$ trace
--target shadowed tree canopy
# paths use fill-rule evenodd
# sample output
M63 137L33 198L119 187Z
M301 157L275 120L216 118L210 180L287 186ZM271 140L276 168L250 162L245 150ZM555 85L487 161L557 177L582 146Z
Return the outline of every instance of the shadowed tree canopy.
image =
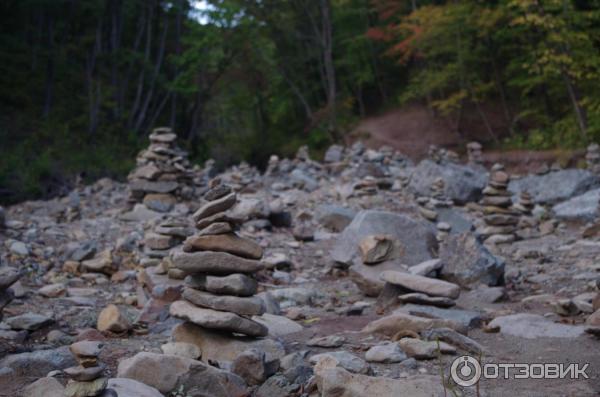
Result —
M345 141L347 132L360 118L410 102L427 105L433 116L446 119L453 130L463 133L469 120L475 119L491 143L533 147L579 147L597 138L600 133L598 70L600 66L600 5L598 1L537 0L459 1L393 0L202 0L8 0L0 3L0 42L2 46L0 70L0 201L8 202L28 197L59 193L79 172L90 178L125 176L151 128L158 125L172 126L197 162L213 157L222 166L242 160L264 165L271 153L290 155L302 143L320 150L333 141ZM492 121L492 113L501 115L501 127Z

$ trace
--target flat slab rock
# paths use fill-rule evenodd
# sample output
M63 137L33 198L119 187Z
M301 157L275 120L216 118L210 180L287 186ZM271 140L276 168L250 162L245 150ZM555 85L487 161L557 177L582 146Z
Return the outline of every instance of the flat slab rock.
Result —
M250 349L255 349L265 352L265 357L266 361L270 361L284 357L286 353L283 345L279 342L269 338L259 339L243 336L238 336L203 328L190 322L177 325L172 332L172 337L175 342L186 342L198 346L202 353L202 361L231 362L244 351Z
M237 199L237 195L234 193L230 193L230 194L212 201L210 201L205 204L192 215L193 220L197 222L203 219L216 214L220 212L223 212L231 208L236 203Z
M407 304L395 310L394 313L407 313L412 315L438 319L448 320L470 328L478 327L480 325L482 318L482 314L477 311L452 308L441 308L425 305L411 304Z
M456 299L460 294L460 288L458 285L441 280L395 271L385 271L381 273L380 277L383 281L406 288L413 291L424 293L431 296L436 296Z
M263 300L258 297L242 297L223 295L214 295L210 293L197 290L190 288L185 288L181 297L195 305L220 311L232 312L241 315L262 315L265 311L265 306Z
M253 241L238 236L232 233L226 234L191 236L184 242L183 250L186 252L203 251L211 251L224 252L250 259L260 259L263 255L263 251L262 247Z
M236 273L254 273L263 269L264 265L262 262L243 258L223 252L216 252L207 251L203 252L197 252L191 253L179 252L173 255L173 263L175 267L189 274L200 273L206 273L220 275L226 275Z
M462 333L466 333L466 328L461 324L454 321L443 319L434 319L416 316L405 313L395 313L373 321L363 328L361 332L368 334L377 333L392 337L401 331L411 331L419 333L424 330L436 328L449 328Z
M170 314L175 317L188 321L206 328L222 330L257 337L266 336L269 330L263 325L251 320L232 313L197 307L186 301L175 301L170 308Z
M488 327L500 327L500 333L528 339L533 339L542 337L559 338L575 338L584 335L585 326L578 326L556 323L540 315L525 313L519 313L519 314L497 317L489 323Z
M426 294L420 293L411 293L398 296L398 301L402 303L411 303L424 305L428 305L447 308L455 305L456 303L453 299L442 297L432 297Z
M252 319L268 328L269 336L277 337L286 335L302 331L303 327L299 324L292 320L284 316L281 316L268 313L265 313L259 316L253 316Z
M224 277L210 276L203 274L195 274L186 277L185 281L187 286L191 287L191 288L203 290L217 294L241 296L251 296L256 294L258 285L256 280L244 274L232 274Z
M31 331L36 330L50 324L55 320L47 316L34 313L26 313L20 315L8 318L4 320L13 330L27 330Z
M369 374L371 370L370 365L365 361L359 357L352 354L344 350L329 352L317 354L310 357L308 361L312 364L315 364L321 359L325 357L330 357L336 360L339 366L350 372L360 374Z

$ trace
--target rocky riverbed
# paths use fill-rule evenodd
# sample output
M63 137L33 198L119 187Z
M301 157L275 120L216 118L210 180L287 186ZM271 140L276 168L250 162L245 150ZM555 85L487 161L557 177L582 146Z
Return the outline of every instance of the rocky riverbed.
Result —
M600 390L600 268L599 177L593 164L587 169L561 169L555 164L527 175L510 175L500 164L486 169L479 161L481 146L471 145L469 162L444 149L432 148L429 158L417 164L390 148L368 149L358 143L351 147L331 146L322 161L312 160L304 147L293 160L272 157L264 174L244 163L217 174L210 163L203 169L180 166L186 154L171 149L174 137L165 132L153 140L129 185L103 179L54 200L26 202L0 210L0 288L2 315L0 326L0 396L175 396L179 397L222 396L479 396L596 396ZM485 363L587 363L587 379L482 379L477 386L461 387L450 376L452 361L467 354Z

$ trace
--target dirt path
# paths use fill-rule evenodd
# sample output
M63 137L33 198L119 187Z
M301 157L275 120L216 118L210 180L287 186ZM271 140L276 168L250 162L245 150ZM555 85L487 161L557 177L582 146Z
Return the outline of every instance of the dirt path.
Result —
M447 147L463 147L464 140L459 134L451 130L447 124L440 118L434 118L426 107L419 105L411 105L390 111L382 115L368 118L360 122L353 130L350 135L359 139L366 138L365 143L371 147L378 147L382 145L389 145L415 159L420 159L425 156L430 145L435 145Z

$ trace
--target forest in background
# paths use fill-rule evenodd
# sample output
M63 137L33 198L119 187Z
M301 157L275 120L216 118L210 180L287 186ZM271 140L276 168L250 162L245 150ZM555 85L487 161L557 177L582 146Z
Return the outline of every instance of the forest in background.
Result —
M261 166L272 152L290 156L301 143L317 149L344 140L347 131L361 118L408 103L421 102L461 133L465 111L476 115L491 144L501 147L552 148L577 148L600 138L600 0L233 0L195 1L183 0L3 0L0 9L0 203L57 193L80 173L91 179L106 176L121 178L132 168L136 152L147 143L147 135L154 126L169 125L178 133L181 143L198 163L212 157L222 166L244 160ZM490 122L490 107L501 116L503 129Z

